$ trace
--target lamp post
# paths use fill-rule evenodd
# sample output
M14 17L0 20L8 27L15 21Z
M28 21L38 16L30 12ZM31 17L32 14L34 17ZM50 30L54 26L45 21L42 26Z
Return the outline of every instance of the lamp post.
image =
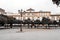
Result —
M22 20L22 12L23 10L21 8L21 22ZM21 24L20 30L22 33L22 21Z
M18 11L21 16L20 15L21 18L21 22L22 20L22 11L24 10L20 9L22 10L18 10ZM22 21L21 24L20 30L22 33Z

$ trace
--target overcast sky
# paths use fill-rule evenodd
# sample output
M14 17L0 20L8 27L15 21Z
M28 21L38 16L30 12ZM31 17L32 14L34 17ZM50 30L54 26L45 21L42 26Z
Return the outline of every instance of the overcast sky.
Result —
M0 8L2 8L6 10L8 12L16 12L20 9L26 10L27 9L32 8L36 10L37 11L43 10L44 11L51 11L53 13L60 13L59 10L60 12L60 7L57 7L54 3L53 5L52 0L0 0Z

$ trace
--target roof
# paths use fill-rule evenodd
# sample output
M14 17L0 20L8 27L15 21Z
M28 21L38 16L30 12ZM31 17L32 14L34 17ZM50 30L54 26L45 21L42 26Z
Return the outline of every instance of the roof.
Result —
M34 11L34 9L30 8L25 11Z
M60 14L53 14L55 15L50 15L53 16L60 16Z
M3 11L4 13L5 10L1 8L0 7L0 11Z
M8 16L17 15L21 15L17 13L5 12L7 13L3 15L10 15Z
M38 12L28 12L24 11L23 13L52 13L48 11Z

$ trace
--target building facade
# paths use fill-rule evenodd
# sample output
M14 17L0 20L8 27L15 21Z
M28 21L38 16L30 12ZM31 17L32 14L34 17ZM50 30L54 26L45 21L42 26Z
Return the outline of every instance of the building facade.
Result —
M43 17L50 18L52 20L59 20L60 19L60 15L59 14L55 15L56 14L52 15L50 11L39 11L37 12L33 10L35 9L29 8L31 9L27 9L26 11L18 11L18 13L14 13L6 12L4 11L6 10L0 9L0 13L3 13L4 15L11 16L19 20L23 20L30 18L32 20L36 20L37 19L42 20ZM21 16L21 14L22 14L22 15ZM22 18L23 19L21 19L21 18Z
M46 17L48 17L46 18L50 17L50 12L22 12L22 19L26 19L30 18L32 20L40 19L41 21L42 17Z
M5 14L5 10L1 8L0 9L0 14Z

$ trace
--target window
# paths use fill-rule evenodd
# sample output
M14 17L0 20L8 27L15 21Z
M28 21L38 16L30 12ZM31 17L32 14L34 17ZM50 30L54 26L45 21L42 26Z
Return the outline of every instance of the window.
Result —
M55 20L57 20L57 17L55 15Z
M17 20L20 18L16 17Z
M29 14L26 13L25 15L27 16Z
M45 16L45 13L41 13L40 16Z
M28 19L28 17L25 17L25 19Z
M1 11L0 13L1 15Z
M30 15L33 15L33 13L30 13Z
M42 21L42 17L40 17L40 21Z
M32 20L32 17L29 18Z
M34 17L34 20L38 19L36 18L38 17Z

